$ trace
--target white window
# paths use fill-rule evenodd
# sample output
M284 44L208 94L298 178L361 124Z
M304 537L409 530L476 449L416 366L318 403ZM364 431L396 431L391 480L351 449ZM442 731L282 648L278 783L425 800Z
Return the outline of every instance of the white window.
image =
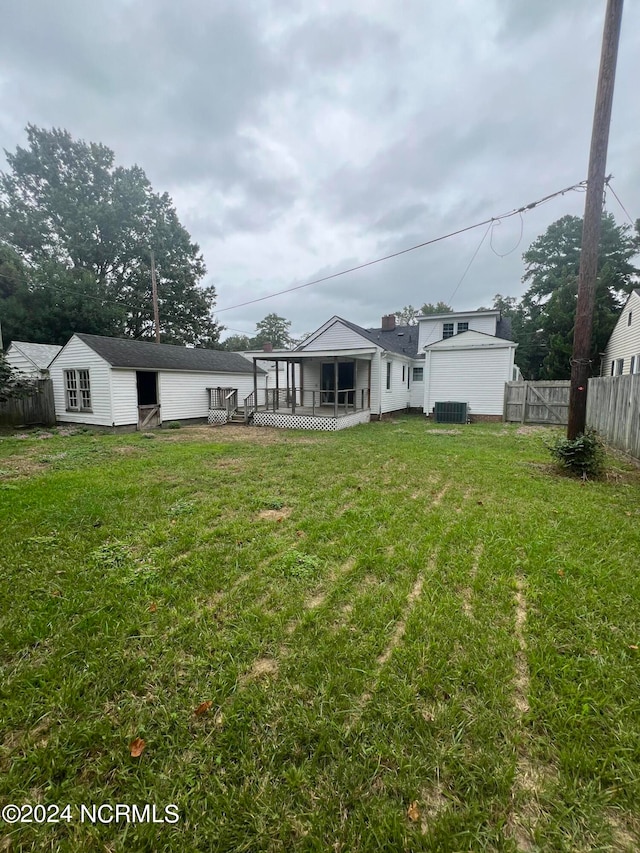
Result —
M632 322L632 313L633 312L629 311L628 316L628 326L631 326Z
M413 367L413 382L419 382L423 381L423 375L424 367Z
M90 377L89 370L64 370L65 379L66 409L69 411L91 411L91 402Z
M468 331L469 327L469 326L468 322L458 322L457 325L457 333L459 334L462 332Z
M443 339L447 339L453 337L454 333L454 326L453 321L449 323L443 323Z
M622 375L624 370L624 358L621 358L616 360L615 365L615 375Z
M635 357L635 369L633 372L636 374L640 374L640 353L637 353Z
M391 385L391 378L392 366L391 362L387 362L386 369L386 389L390 391Z
M640 372L638 361L638 357L639 356L635 355L631 357L630 364L630 374L634 374Z
M402 379L403 383L405 380L406 372L406 367L403 363L402 368Z

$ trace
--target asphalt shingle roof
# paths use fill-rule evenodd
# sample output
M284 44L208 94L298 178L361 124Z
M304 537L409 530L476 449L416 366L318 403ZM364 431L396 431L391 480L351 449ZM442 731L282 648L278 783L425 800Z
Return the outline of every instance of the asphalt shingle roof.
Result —
M382 330L381 328L365 329L349 321L340 318L344 324L374 344L381 347L385 350L390 351L413 358L417 357L418 341L418 326L397 326L392 330Z
M37 343L18 341L16 340L11 342L18 349L40 369L46 369L62 348L62 346Z
M253 366L246 358L238 353L209 349L195 348L125 339L76 333L77 337L92 349L113 367L128 368L143 370L180 370L213 373L226 373L253 374ZM259 373L265 372L258 368Z

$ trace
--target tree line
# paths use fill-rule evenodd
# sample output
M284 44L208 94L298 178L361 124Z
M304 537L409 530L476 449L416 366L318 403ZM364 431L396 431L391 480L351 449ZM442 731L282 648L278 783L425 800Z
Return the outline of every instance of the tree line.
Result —
M105 145L76 140L64 129L45 130L30 124L26 129L28 145L5 153L9 169L0 173L0 318L5 344L15 338L63 345L75 331L150 340L154 337L151 283L151 252L156 260L162 342L234 350L260 349L268 340L276 348L291 348L296 342L290 335L291 322L273 312L257 323L254 335L235 334L220 343L222 328L214 317L216 288L201 286L206 270L202 253L179 220L169 195L155 192L143 170L137 165L127 168L116 165L114 152ZM497 294L492 305L511 321L513 336L518 343L517 361L526 378L564 379L569 377L583 219L565 215L538 237L523 255L525 294L520 298ZM593 371L597 374L599 359L629 291L638 284L638 268L633 264L640 247L640 223L619 226L609 212L603 215L591 358ZM451 312L450 305L440 301L415 308L409 304L395 314L400 324L413 324L420 314Z
M525 270L522 280L528 286L522 297L495 295L491 308L501 310L502 316L510 320L513 340L519 344L516 354L516 361L526 379L569 379L577 296L577 289L582 233L582 217L566 215L550 225L546 232L535 240L523 256ZM638 275L640 271L633 263L640 250L640 219L634 225L617 224L612 214L604 212L602 222L591 351L591 368L594 375L599 373L600 359L630 291L639 284ZM442 302L435 304L427 303L418 310L409 305L395 314L399 322L411 324L419 314L444 313L452 309Z

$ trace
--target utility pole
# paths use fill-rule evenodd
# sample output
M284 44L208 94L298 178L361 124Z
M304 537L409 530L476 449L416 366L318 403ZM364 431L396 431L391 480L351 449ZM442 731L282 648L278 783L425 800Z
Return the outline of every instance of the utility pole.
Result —
M151 249L151 269L152 291L152 296L154 315L155 335L156 343L160 343L160 332L159 313L158 298L156 276L154 252Z
M623 0L607 0L601 55L590 151L578 284L578 294L571 365L571 380L567 437L571 440L584 431L586 422L587 382L589 376L591 343L603 203L603 196L609 133L619 39L623 6Z

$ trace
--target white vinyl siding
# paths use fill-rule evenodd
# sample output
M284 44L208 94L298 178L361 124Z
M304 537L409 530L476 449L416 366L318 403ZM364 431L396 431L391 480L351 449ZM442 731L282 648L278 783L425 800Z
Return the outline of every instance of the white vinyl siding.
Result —
M428 318L419 322L419 335L418 352L421 352L423 347L443 339L444 335L443 323L453 323L453 329L455 334L459 323L468 323L468 330L476 331L495 336L498 318L496 314L485 315L467 314L460 313L436 319Z
M252 374L232 374L158 371L159 400L163 422L185 419L207 418L209 406L209 396L206 388L233 388L238 390L238 403L241 408L245 399L254 390ZM258 388L265 388L265 374L258 374ZM114 371L114 382L116 377L116 371Z
M115 426L138 425L138 413L136 371L112 369L111 374L112 414L113 423Z
M508 347L503 348L440 350L435 349L428 351L425 375L425 413L431 413L435 403L452 401L469 403L470 415L501 415L503 411L505 383L511 379L513 363L513 349Z
M352 330L339 321L336 321L307 344L303 344L302 351L319 351L347 349L355 349L367 347L371 347L371 343L356 332Z
M407 386L406 377L406 369L411 362L388 354L382 360L382 387L380 412L385 413L405 409L410 404L410 390ZM386 389L386 381L388 366L390 366L390 388ZM402 377L403 366L405 370L405 381Z
M640 295L634 290L630 295L608 342L603 359L601 370L601 375L618 375L618 360L622 359L624 363L623 373L631 373L631 357L640 354ZM631 323L628 322L631 315ZM636 371L639 369L634 365ZM614 367L612 372L612 363Z
M17 372L31 377L38 378L41 376L41 372L37 366L29 359L24 356L20 351L11 345L8 349L5 355L6 362Z
M63 422L78 423L100 426L112 426L113 422L111 410L110 367L101 357L74 335L50 366L50 375L53 385L56 419ZM67 406L65 373L67 371L88 371L91 397L91 411L68 411Z

